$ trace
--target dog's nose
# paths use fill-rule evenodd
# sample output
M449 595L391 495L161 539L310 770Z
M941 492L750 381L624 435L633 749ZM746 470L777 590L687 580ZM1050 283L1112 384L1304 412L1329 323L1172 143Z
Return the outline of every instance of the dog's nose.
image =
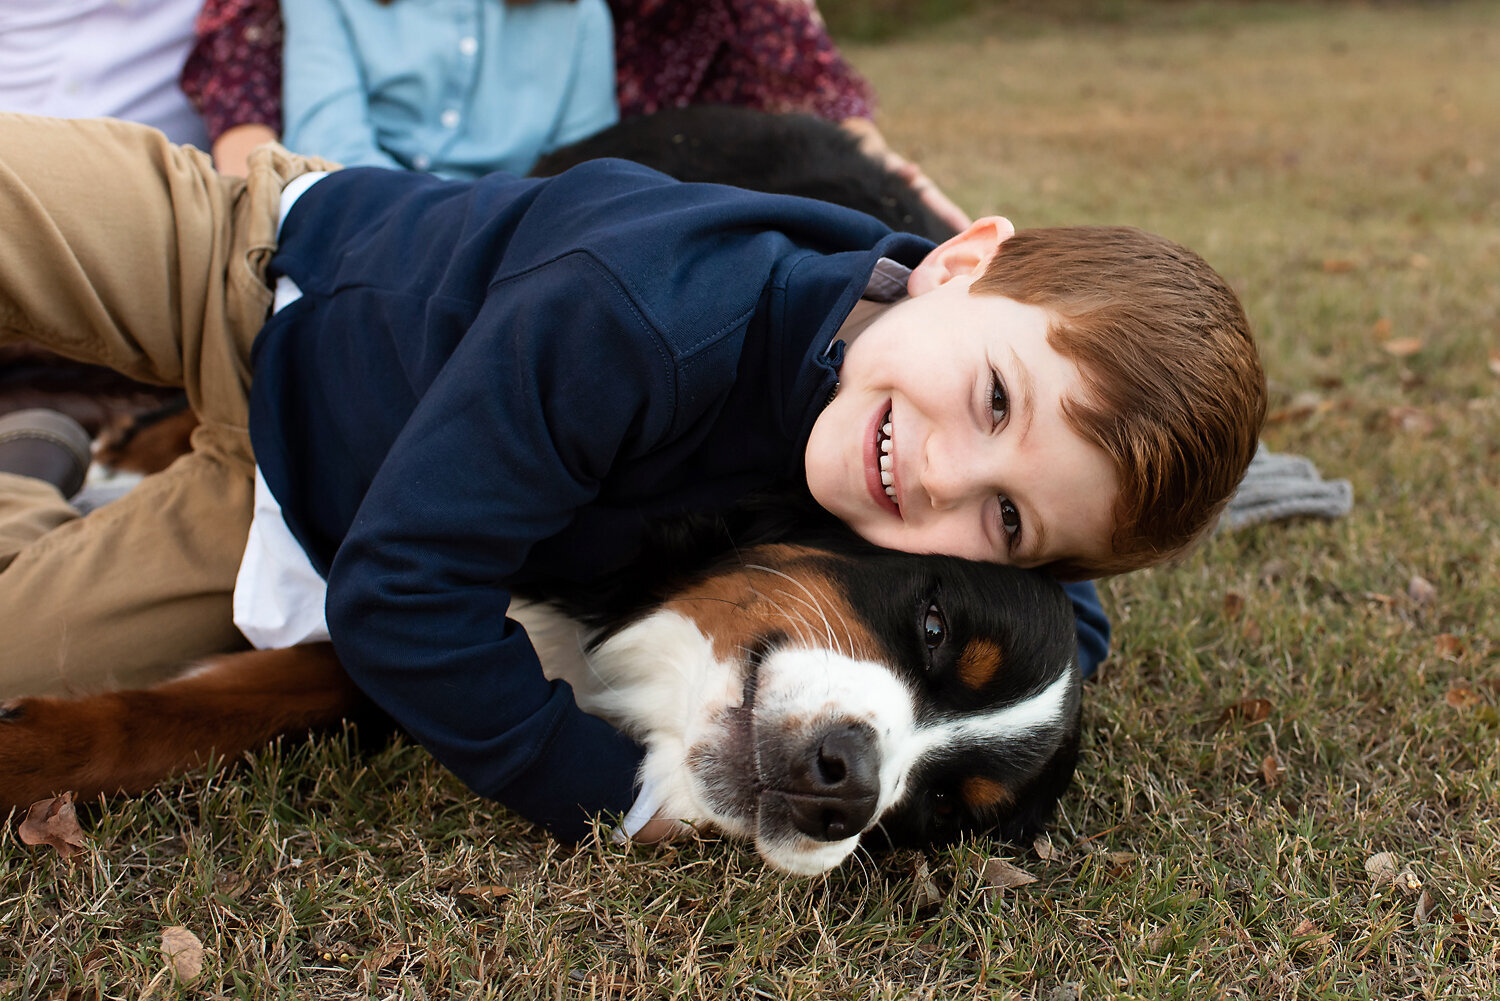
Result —
M879 755L874 729L863 723L831 725L817 733L790 764L790 782L784 792L793 824L803 834L820 841L839 841L859 834L872 819L878 797Z

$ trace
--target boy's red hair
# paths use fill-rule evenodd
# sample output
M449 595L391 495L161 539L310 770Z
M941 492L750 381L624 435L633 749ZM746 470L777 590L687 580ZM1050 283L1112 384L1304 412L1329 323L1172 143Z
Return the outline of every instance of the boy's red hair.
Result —
M1198 255L1166 239L1129 227L1069 227L1020 231L1004 241L970 293L1000 295L1049 310L1054 320L1047 339L1053 348L1079 365L1087 392L1083 398L1063 400L1063 415L1080 435L1101 447L1112 458L1120 484L1110 556L1102 560L1061 560L1046 568L1063 578L1097 577L1154 565L1181 554L1213 526L1253 457L1266 409L1265 379L1241 303L1225 281Z

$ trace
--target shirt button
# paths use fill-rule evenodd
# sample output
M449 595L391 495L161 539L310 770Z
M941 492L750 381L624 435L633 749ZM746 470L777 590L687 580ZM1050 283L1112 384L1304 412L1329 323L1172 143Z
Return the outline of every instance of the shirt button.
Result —
M477 52L479 47L477 38L470 36L466 36L461 39L459 43L459 51L465 56L474 56Z
M457 127L460 121L460 114L458 110L451 108L442 112L440 119L441 123L445 128L452 129Z
M424 171L428 169L431 163L429 155L423 154L418 154L413 157L412 162L413 168L419 171Z

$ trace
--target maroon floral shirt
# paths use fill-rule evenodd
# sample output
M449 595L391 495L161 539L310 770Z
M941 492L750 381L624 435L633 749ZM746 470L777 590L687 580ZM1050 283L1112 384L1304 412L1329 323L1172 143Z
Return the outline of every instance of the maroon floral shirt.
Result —
M185 63L180 86L202 115L211 141L215 141L228 129L241 124L266 124L279 135L281 131L282 48L283 29L277 0L206 0L195 25L196 42Z
M615 23L617 88L622 118L695 103L728 103L772 111L803 111L833 120L872 116L874 97L868 84L839 54L811 0L608 0ZM281 54L283 35L277 0L207 0L196 21L197 40L182 73L182 88L202 114L211 140L237 124L259 123L281 131Z

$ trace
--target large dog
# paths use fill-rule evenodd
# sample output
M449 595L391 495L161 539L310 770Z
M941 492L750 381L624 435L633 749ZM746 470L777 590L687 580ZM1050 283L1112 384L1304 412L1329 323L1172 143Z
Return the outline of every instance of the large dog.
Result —
M1059 586L1032 572L954 559L877 550L842 530L760 534L777 539L706 558L701 536L653 549L624 571L584 587L547 587L545 600L519 604L512 610L527 628L550 677L565 679L583 708L612 722L647 747L642 778L661 793L662 812L752 841L768 864L793 873L812 874L838 865L867 836L871 844L934 846L968 832L991 832L1016 841L1041 829L1072 776L1079 734L1079 688L1071 608ZM365 707L326 644L218 657L154 688L74 698L26 698L0 703L0 809L71 789L82 798L145 789L174 773L260 746L278 734L331 724Z

